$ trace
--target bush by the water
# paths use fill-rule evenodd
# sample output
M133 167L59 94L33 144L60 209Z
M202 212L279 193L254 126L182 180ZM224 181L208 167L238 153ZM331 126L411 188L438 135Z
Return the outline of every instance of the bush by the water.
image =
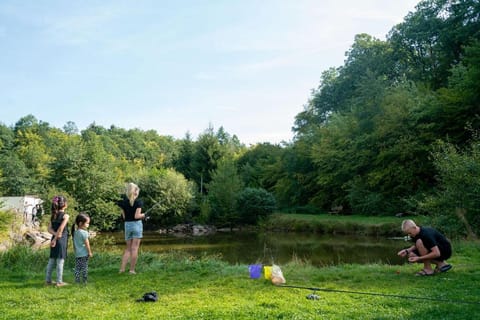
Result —
M321 234L350 234L376 236L397 236L401 235L400 226L402 220L396 217L375 217L357 216L353 215L347 216L330 215L326 214L320 215L296 214L285 214L275 213L262 223L262 228L269 230L274 230L292 232L311 232ZM427 221L425 217L417 217L419 222Z
M260 220L265 218L272 214L275 208L276 203L274 196L269 192L264 189L260 188L246 188L239 194L237 202L237 210L241 218L240 218L242 223L254 225Z

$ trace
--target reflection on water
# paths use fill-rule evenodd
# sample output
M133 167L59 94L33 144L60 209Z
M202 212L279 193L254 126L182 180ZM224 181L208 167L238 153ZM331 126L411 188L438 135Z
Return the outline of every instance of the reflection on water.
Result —
M273 263L284 264L294 260L298 260L308 262L315 266L334 265L348 263L370 263L403 264L404 260L395 255L401 248L410 245L402 239L377 238L361 236L323 235L299 233L247 233L243 232L227 233L219 233L207 236L188 236L180 237L172 235L166 235L145 231L140 250L160 253L175 250L179 250L196 256L207 255L216 255L231 264L247 264L258 263L269 264ZM123 251L124 246L123 233L106 233L99 235L95 241L100 241L106 237L113 237L114 247Z

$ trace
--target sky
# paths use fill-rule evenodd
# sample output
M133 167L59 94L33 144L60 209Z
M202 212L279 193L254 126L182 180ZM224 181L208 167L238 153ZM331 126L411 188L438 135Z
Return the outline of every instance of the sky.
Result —
M0 0L0 123L11 127L23 117L31 114L39 120L61 129L68 122L74 122L80 131L94 123L109 129L112 125L126 129L156 130L160 134L180 139L189 133L194 140L208 128L213 127L215 131L221 127L247 145L265 142L273 143L290 142L293 137L292 128L297 114L303 111L314 89L319 86L322 72L332 67L342 66L356 34L366 33L383 41L392 27L401 22L410 11L414 11L418 0L152 0L87 0L83 1L57 0Z

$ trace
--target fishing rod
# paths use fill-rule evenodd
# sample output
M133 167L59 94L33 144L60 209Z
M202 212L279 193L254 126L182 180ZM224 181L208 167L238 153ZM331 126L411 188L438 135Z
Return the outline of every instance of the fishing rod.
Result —
M147 221L151 218L148 214L151 210L161 205L161 203L156 201L151 197L149 197L152 202L154 203L149 209L142 213L146 216L145 217L144 220Z
M159 203L155 203L154 205L144 212L145 216L147 214L153 209L159 206L161 204Z
M376 296L389 297L408 299L423 300L433 301L438 302L457 303L468 304L480 305L480 301L472 301L458 300L437 298L425 297L414 296L391 294L355 291L335 289L321 288L290 285L279 285L279 287L312 290L313 294L308 295L307 299L313 300L317 300L320 298L315 293L318 291L341 293L355 294Z

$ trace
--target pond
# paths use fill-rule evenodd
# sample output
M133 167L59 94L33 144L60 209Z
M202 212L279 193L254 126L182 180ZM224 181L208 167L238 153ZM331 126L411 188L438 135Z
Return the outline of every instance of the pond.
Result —
M285 264L293 260L308 262L315 266L335 265L349 263L367 264L372 263L382 263L394 265L401 265L406 261L395 255L399 250L410 245L401 238L383 238L360 236L330 235L322 235L306 233L259 233L247 232L219 233L206 236L181 236L160 234L156 232L144 232L144 237L141 244L141 251L147 251L159 253L173 251L182 251L194 256L211 255L219 256L223 260L231 264L250 264L255 263L272 264ZM97 236L95 242L110 239L112 246L118 250L124 250L125 244L122 231L114 233L103 233Z

